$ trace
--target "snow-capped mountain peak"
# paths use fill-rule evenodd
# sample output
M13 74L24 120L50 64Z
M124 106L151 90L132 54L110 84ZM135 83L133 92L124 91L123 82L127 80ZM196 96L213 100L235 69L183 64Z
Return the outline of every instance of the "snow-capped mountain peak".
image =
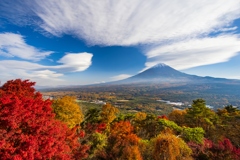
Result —
M152 67L153 68L157 68L165 67L169 66L163 63L159 63Z

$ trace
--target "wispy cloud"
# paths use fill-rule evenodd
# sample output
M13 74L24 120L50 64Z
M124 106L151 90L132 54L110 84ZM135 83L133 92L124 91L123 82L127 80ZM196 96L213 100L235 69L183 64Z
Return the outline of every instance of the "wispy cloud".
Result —
M55 86L64 83L64 81L62 78L64 75L60 73L58 73L54 71L46 70L48 69L42 70L38 70L26 69L27 66L37 67L33 64L26 64L26 66L24 67L10 67L12 63L4 62L6 61L0 61L0 79L2 83L6 82L7 80L19 78L27 79L31 79L31 81L33 81L37 82L37 85L42 85ZM16 61L12 64L18 64ZM24 63L20 63L23 64L24 66Z
M180 1L176 0L168 1L150 0L146 1L132 0L123 0L116 2L107 1L83 0L82 1L76 0L58 0L44 1L33 0L29 1L21 1L21 3L16 3L16 6L9 6L8 3L2 3L1 8L5 11L3 16L13 19L19 23L28 23L20 19L30 15L35 17L35 24L39 25L43 30L57 36L68 34L73 35L85 40L88 43L94 45L133 45L141 43L144 44L152 43L187 37L193 37L210 33L211 32L230 25L233 20L240 17L240 0L234 0L230 1L222 0L206 0L196 1L186 0ZM6 12L12 12L12 8L16 8L13 14L6 14ZM31 22L34 18L28 18ZM21 18L16 18L19 14ZM6 15L12 15L9 17Z
M96 84L107 83L104 81L100 81L102 82L94 82L94 84Z
M0 33L0 56L13 57L17 57L22 59L29 60L37 61L43 59L53 53L52 51L42 51L32 46L28 45L25 41L23 36L18 34L10 33Z
M116 76L110 77L113 81L115 81L125 79L130 77L133 75L125 74L121 74Z
M163 62L177 69L185 69L202 65L206 65L228 61L232 57L236 55L240 50L240 38L236 35L220 35L222 36L203 38L189 39L179 42L164 45L150 49L146 54L148 58L148 62L146 64L146 69L157 64Z
M233 26L235 27L223 28L219 29L219 31L223 32L234 31L238 29L238 27L237 26Z

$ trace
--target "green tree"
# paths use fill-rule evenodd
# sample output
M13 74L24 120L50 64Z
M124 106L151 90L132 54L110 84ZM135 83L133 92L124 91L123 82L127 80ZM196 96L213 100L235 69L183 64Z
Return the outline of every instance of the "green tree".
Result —
M206 108L206 104L205 100L201 99L196 99L195 101L194 99L192 105L189 109L188 107L186 117L188 120L188 122L187 122L190 127L201 127L206 131L207 131L213 127L214 127L214 123L216 123L218 118L215 112L210 109L207 106Z
M107 144L107 135L105 131L107 126L105 123L102 123L100 114L101 112L102 111L96 108L91 108L86 112L84 120L81 124L82 129L84 129L85 133L84 141L90 146L90 149L88 150L89 156L90 159L94 159L96 155L96 153L103 149Z
M175 122L163 119L159 119L161 120L158 120L158 122L163 129L163 130L167 128L170 128L172 130L181 137L185 140L188 141L193 141L197 143L202 143L204 138L204 133L205 133L203 129L200 127L191 128L189 127L184 127L178 126Z
M134 123L135 127L137 123L138 130L137 128L137 135L143 139L148 139L148 140L152 138L157 136L160 133L161 129L157 120L157 119L156 115L152 114L147 114L145 119L142 119L144 120L137 122L135 125Z
M226 109L228 113L234 113L239 112L238 108L236 107L231 106L233 105L228 105L223 108Z

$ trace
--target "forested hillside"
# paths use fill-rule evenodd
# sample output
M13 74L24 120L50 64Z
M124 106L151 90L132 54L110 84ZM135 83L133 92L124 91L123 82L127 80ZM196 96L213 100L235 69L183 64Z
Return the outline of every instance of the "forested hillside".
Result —
M190 107L184 110L173 110L169 115L157 115L153 113L138 112L134 113L121 113L119 109L108 103L99 108L91 107L87 108L83 111L81 106L73 96L65 95L53 100L43 99L42 94L36 91L34 88L35 83L28 80L23 80L17 79L6 82L0 89L0 156L2 160L41 159L45 159L108 160L187 160L195 159L198 160L240 160L240 110L230 105L214 111L206 107L206 103L204 99L197 99L193 101Z

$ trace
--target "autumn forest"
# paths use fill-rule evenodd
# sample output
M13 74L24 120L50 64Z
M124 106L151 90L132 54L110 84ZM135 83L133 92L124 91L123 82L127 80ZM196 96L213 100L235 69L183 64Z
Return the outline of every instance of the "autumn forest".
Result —
M90 107L83 110L81 105L74 96L64 95L55 99L44 99L41 93L36 91L34 87L35 83L28 80L17 79L8 81L0 87L0 159L7 160L33 160L47 159L56 160L60 159L65 160L169 160L240 160L240 110L232 105L228 105L222 108L215 110L208 108L204 99L195 99L189 107L182 110L176 109L172 110L167 114L152 113L141 111L133 113L127 112L123 112L117 107L110 103L106 103L99 108Z

